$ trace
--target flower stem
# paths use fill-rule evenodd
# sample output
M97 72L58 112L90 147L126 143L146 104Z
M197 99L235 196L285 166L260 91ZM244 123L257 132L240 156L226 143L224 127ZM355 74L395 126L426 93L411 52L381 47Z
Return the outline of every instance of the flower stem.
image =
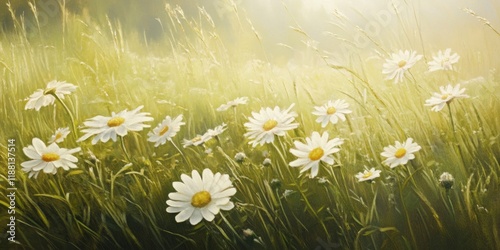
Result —
M300 183L294 178L292 178L294 184L297 188L298 193L299 192L303 199L306 204L307 209L309 209L312 215L314 215L318 221L321 221L316 211L310 203L306 195L303 191L300 186ZM289 165L289 164L284 155L278 146L274 141L272 144L279 155L287 171L290 176L292 175ZM280 176L282 180L286 180L279 166L276 166L278 170ZM326 234L328 235L328 231L324 223L320 223L323 228ZM283 144L278 136L277 140L280 145L281 145L282 149L284 149Z
M451 125L454 138L455 142L455 146L456 145L459 152L460 157L462 161L462 165L464 169L463 170L465 174L465 162L460 145L456 133L453 116L451 109L451 107L449 103L447 103L448 110L449 112Z
M216 135L212 138L215 138L220 147L223 147L223 145L222 141L218 135Z
M449 103L445 104L447 105L450 117L451 124L452 130L454 134L454 135L456 139L455 130L453 116L451 109L451 107Z
M407 208L404 201L403 192L403 188L401 185L400 180L398 180L399 193L401 202L402 208L404 212L407 223L407 226L410 232L411 237L412 239L413 246L416 250L417 246L417 245L410 218Z
M188 163L189 165L189 162L185 155L184 154L175 144L172 140L169 140L176 149L181 155L185 161L187 165Z
M72 113L68 107L56 94L52 94L56 99L63 107L69 116L72 124L73 132L74 135L77 139L77 129L74 117Z
M121 147L126 157L129 162L132 162L130 157L126 149L124 141L124 138L120 136Z
M447 188L446 191L447 200L449 204L450 208L449 208L451 211L453 218L454 220L455 218L455 213L453 203L452 203L449 190L451 189Z
M235 105L233 108L234 116L235 125L239 124L238 123L237 120L237 113Z
M280 157L281 160L284 165L282 165L288 167L288 163L284 156L278 147L275 143L275 142L270 143L272 144L276 152ZM283 174L279 165L275 167L274 167L278 174L281 180L284 180L285 178Z
M347 185L347 181L346 181L344 173L344 168L343 170L342 164L339 168L341 176L343 183L345 194L345 199L348 200L348 204L350 209L354 208L353 207L350 197Z
M238 240L241 243L246 244L241 237L236 231L234 228L230 223L225 217L222 213L220 213L221 217L230 230L233 234Z

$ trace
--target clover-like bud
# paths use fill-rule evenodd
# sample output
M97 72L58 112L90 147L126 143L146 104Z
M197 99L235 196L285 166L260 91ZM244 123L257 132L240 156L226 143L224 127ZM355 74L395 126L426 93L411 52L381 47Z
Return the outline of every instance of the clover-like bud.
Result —
M448 190L452 187L454 183L454 179L452 175L450 173L446 172L442 173L442 174L439 179L440 185L444 187L447 191Z

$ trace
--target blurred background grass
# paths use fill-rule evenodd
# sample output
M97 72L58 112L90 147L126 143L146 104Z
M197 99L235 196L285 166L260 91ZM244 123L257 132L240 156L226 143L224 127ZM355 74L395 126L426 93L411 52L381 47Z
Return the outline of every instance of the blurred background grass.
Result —
M142 106L154 117L153 127L166 116L184 115L187 124L173 140L176 145L224 122L229 124L219 143L214 140L201 147L183 149L186 160L169 144L156 148L145 140L148 130L126 136L125 143L132 156L132 167L115 144L108 143L91 146L88 141L79 145L70 137L61 146L68 148L82 146L78 169L51 176L41 175L36 179L28 179L19 166L16 175L19 248L75 249L116 248L139 249L233 248L302 249L334 248L415 249L496 249L500 246L499 229L499 117L498 73L500 36L495 33L499 26L497 2L489 1L482 4L465 1L459 3L478 12L475 16L457 7L439 5L429 8L430 1L381 3L364 6L340 5L337 12L329 4L313 1L310 5L287 3L266 5L259 0L253 7L244 1L220 1L210 4L200 1L119 1L45 1L35 2L12 1L1 9L2 31L0 35L1 105L0 160L6 162L6 138L16 138L17 162L27 160L21 151L36 136L46 141L56 128L71 125L60 106L24 111L25 98L54 78L78 85L77 91L65 99L80 125L87 118ZM185 223L177 224L172 214L167 214L165 202L180 174L205 168L229 174L238 191L233 199L238 207L224 214L229 224L218 215L214 223L202 223L194 227ZM326 183L298 175L298 170L287 166L294 158L288 151L293 142L321 130L311 113L312 107L337 98L345 98L353 111L347 122L328 126L324 131L346 140L334 166L322 166L320 172ZM263 107L287 107L294 102L300 127L275 144L252 149L243 136L247 116ZM397 85L383 79L381 66L389 53L401 49L415 49L426 58L417 63L404 83ZM453 135L448 112L433 113L423 103L440 85L461 83L471 98L454 101L452 107L457 133ZM380 164L383 147L412 136L423 148L409 165L391 170ZM455 72L428 72L424 62L432 60L432 54L449 46L461 56ZM365 165L383 170L382 177L373 184L357 183L354 177ZM250 96L249 105L239 107L236 113L214 111L219 105L240 96ZM445 170L457 179L448 196L437 180ZM7 225L7 197L1 196L1 225ZM242 235L245 228L252 229L265 245L258 244ZM244 152L249 157L241 164L232 159L237 152ZM273 165L265 168L261 162L268 155ZM6 173L2 172L0 186L6 190ZM365 29L368 24L379 25L380 31ZM389 15L390 21L377 21L377 16ZM312 12L316 18L307 21Z

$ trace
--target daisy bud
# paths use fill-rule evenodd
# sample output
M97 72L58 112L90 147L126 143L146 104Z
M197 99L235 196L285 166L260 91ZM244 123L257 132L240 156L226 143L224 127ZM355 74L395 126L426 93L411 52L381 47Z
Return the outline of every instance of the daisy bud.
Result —
M242 163L246 157L245 153L241 152L237 153L234 157L235 161L239 163Z
M268 167L272 165L272 163L270 158L265 158L262 164L267 167Z
M439 179L440 185L444 187L447 191L448 190L452 187L454 183L454 179L452 175L450 173L446 172L444 172L440 177Z
M285 199L294 193L295 193L295 191L287 189L287 191L286 189L283 193L283 196Z
M271 188L274 189L279 189L281 186L281 181L277 179L272 179L270 183Z
M255 234L253 230L249 229L244 229L243 232L243 237L246 241L247 240L253 241L253 238L255 238Z

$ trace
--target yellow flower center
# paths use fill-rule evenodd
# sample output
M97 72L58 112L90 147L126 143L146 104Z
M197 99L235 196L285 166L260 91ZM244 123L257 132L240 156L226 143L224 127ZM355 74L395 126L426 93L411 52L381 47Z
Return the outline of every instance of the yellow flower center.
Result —
M361 177L365 179L368 178L373 175L373 173L369 171L365 173L363 173L365 174Z
M41 156L41 159L46 162L50 162L55 161L60 159L60 156L58 154L54 153L46 153Z
M121 117L114 117L110 119L107 123L108 126L110 127L114 127L119 126L125 122L125 119Z
M275 120L271 119L267 121L266 121L263 126L263 129L266 131L268 131L274 128L279 123Z
M405 60L401 60L398 64L399 69L400 68L403 68L407 63Z
M201 191L194 194L191 200L191 205L194 207L200 208L204 207L211 202L211 196L209 192L207 191Z
M450 62L450 58L447 57L442 60L442 65L446 64Z
M310 160L314 161L319 160L324 154L324 150L320 147L318 147L310 151L309 155L308 155L310 159Z
M170 127L167 126L163 127L163 128L159 133L160 136L164 135L169 129L169 128Z
M199 136L197 136L193 138L192 137L191 142L195 143L193 142L197 142L201 140L202 138Z
M395 153L394 157L395 156L397 158L403 158L401 157L405 156L406 152L406 149L404 148L399 148Z
M442 100L446 100L449 96L449 94L445 94L441 96L441 98Z
M55 140L57 140L63 137L62 133L58 132L55 136Z
M336 112L336 108L334 107L329 107L327 110L327 114L330 115L334 114Z

